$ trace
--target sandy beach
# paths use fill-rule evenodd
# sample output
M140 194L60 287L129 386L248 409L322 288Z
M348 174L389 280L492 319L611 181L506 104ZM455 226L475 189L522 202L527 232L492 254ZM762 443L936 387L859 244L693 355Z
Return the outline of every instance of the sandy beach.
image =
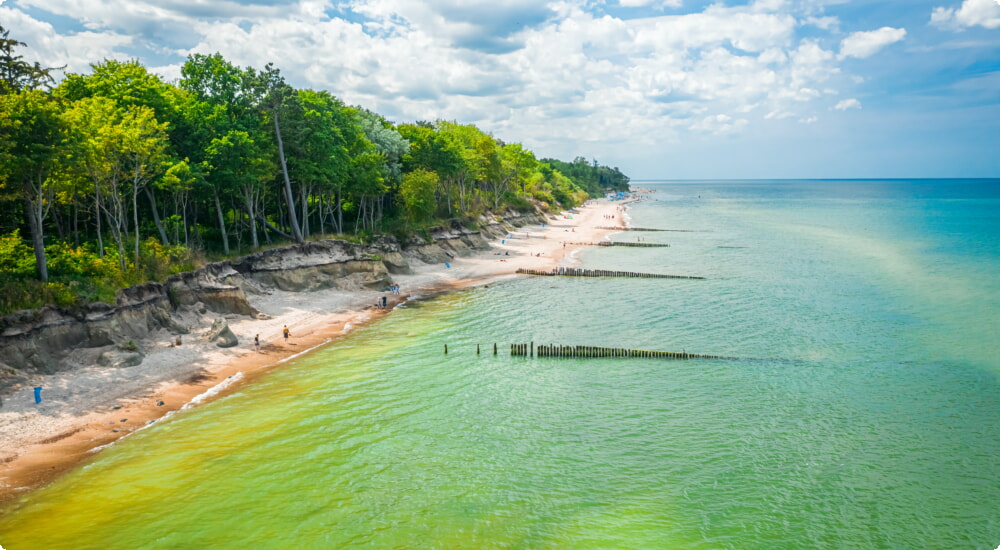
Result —
M236 315L224 315L240 343L234 348L220 348L200 337L208 331L217 313L183 320L194 329L175 346L175 337L163 330L159 337L139 343L146 355L141 365L123 368L100 367L87 349L73 353L79 368L33 379L31 385L43 387L41 403L35 403L32 386L5 396L0 413L0 502L5 502L49 482L108 445L176 411L201 404L247 384L295 356L305 353L348 333L353 328L391 313L394 305L411 298L421 297L514 276L518 268L543 269L575 265L575 254L587 243L597 242L610 233L608 226L622 226L622 203L600 199L578 209L576 214L564 213L550 215L550 224L522 227L508 237L490 243L492 248L470 257L456 258L447 265L410 262L414 274L393 276L401 294L363 290L324 290L312 292L274 291L266 295L248 296L252 305L268 317L263 320ZM386 296L390 307L380 309L373 306L379 297ZM253 339L259 333L261 348L255 351ZM281 333L286 325L291 335L286 341Z

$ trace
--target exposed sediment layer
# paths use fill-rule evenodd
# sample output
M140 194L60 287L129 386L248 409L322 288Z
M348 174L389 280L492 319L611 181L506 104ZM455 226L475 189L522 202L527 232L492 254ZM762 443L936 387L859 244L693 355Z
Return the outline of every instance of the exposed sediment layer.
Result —
M130 342L139 341L162 329L176 335L183 335L195 328L185 324L184 311L253 317L261 315L251 304L248 295L267 294L275 290L305 292L331 288L355 290L384 288L391 280L391 275L411 273L410 262L437 263L489 248L488 237L504 233L511 227L544 222L542 214L525 215L509 212L503 218L483 217L484 231L470 229L457 222L430 229L426 238L416 237L402 247L393 238L383 237L373 243L364 245L335 240L308 242L258 252L236 259L208 264L196 270L171 276L163 283L147 283L120 290L115 304L95 303L77 312L51 307L19 312L0 318L0 393L26 383L33 374L53 374L79 364L64 360L74 350L120 346L128 347Z

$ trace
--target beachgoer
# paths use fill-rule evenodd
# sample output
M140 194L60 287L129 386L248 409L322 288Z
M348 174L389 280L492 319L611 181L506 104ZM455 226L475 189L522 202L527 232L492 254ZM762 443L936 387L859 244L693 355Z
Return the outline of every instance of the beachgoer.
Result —
M387 298L386 296L382 296L381 299L382 307L384 310L387 306Z
M290 335L290 332L286 324L283 328L283 336L286 343L288 342L288 339Z
M254 344L255 350L258 354L260 351L260 345L259 334L257 334L254 339Z

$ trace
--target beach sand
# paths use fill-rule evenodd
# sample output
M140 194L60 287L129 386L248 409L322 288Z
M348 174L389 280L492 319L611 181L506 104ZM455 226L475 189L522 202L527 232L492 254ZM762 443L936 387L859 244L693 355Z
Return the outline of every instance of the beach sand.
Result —
M298 293L275 290L271 294L247 296L253 306L270 317L263 321L237 315L224 315L241 344L232 348L220 348L200 338L218 315L212 313L183 321L199 328L182 337L181 346L174 345L174 336L163 330L159 337L139 343L146 355L141 365L121 368L100 367L86 349L74 352L79 368L33 379L31 385L43 387L41 403L34 403L33 387L23 388L5 397L0 413L0 504L49 482L108 445L191 403L196 404L234 391L291 358L345 335L352 328L391 313L394 305L409 298L425 296L514 276L517 268L546 269L575 265L575 254L583 245L601 240L611 231L599 227L622 226L622 203L600 199L578 209L579 214L556 214L545 227L531 225L519 229L510 237L490 243L493 249L443 264L410 263L414 273L392 277L401 289L400 296L368 290L326 290ZM390 308L380 309L373 307L378 297L387 296ZM261 352L254 350L253 338L260 334ZM285 325L291 330L287 343L281 335Z

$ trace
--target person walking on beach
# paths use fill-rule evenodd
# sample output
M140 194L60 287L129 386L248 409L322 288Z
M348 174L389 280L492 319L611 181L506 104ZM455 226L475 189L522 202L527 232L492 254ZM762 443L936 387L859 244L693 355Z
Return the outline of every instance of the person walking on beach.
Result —
M260 354L260 346L259 333L255 335L254 342L255 351Z
M290 336L290 332L286 324L283 328L283 335L285 343L287 344L289 336Z

